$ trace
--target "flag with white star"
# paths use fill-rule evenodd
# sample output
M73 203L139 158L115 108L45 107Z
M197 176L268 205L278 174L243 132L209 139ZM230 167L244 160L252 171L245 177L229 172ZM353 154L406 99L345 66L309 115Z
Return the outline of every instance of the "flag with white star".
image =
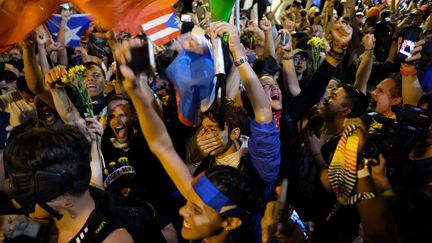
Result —
M157 11L157 12L150 14L143 20L144 24L140 25L146 34L154 44L158 45L162 45L171 40L179 36L180 35L180 31L178 19L174 10L170 5L169 7ZM146 8L149 10L153 10L152 5Z
M84 31L88 29L91 21L92 21L87 14L75 14L70 16L66 24L65 43L66 45L70 45L75 47L79 46L80 38ZM54 41L57 41L57 35L60 25L62 19L61 15L56 14L46 21L46 25L51 34Z

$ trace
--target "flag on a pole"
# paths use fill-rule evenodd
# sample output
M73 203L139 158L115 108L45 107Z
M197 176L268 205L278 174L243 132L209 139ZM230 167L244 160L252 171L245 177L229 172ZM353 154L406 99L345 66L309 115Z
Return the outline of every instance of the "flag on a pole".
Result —
M211 55L209 47L199 39L197 40L205 52L195 52L197 51L182 49L174 60L165 70L166 75L173 84L175 88L176 97L176 101L178 108L178 119L184 124L188 126L193 126L196 117L200 110L200 107L206 106L212 102L214 91L214 68L213 59Z
M178 19L176 14L172 6L168 6L167 8L160 10L155 10L152 5L145 7L154 13L149 13L141 26L144 31L150 40L156 45L162 45L180 35L180 29L178 23ZM145 9L144 12L148 12Z
M84 31L88 29L91 21L92 21L87 14L74 14L69 17L66 24L65 43L66 45L70 45L75 47L79 45L80 38ZM57 36L62 18L61 15L56 14L46 21L46 25L51 34L54 41L57 41Z
M234 4L237 0L210 0L211 21L222 21L226 22L228 21L232 11Z

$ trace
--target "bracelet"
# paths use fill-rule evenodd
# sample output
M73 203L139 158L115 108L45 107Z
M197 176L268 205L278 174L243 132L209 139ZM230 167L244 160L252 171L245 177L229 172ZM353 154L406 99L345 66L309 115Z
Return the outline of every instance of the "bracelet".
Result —
M365 51L373 51L374 49L375 48L372 48L368 49L363 50Z
M400 68L400 71L401 75L406 76L410 76L415 75L417 74L417 70L414 68L410 69Z
M248 62L248 58L247 56L243 56L234 61L234 65L237 67L241 65L246 62Z
M290 55L292 56L285 56L284 55L283 60L290 60L294 59L294 55Z

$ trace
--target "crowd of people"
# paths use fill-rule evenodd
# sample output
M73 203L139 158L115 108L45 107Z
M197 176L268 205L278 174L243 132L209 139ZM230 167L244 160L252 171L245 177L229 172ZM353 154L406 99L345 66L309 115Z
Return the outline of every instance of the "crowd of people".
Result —
M126 33L118 33L94 22L81 37L79 46L73 47L66 43L67 30L65 26L71 15L79 13L71 6L58 8L62 18L56 42L40 26L13 48L0 54L0 242L333 242L428 242L432 240L432 96L432 33L431 2L426 0L333 0L281 1L270 9L267 1L258 0L258 11L241 8L238 25L212 20L209 1L179 2L174 6L181 24L181 36L161 46L154 46L144 33L132 37ZM185 88L173 80L183 72L193 74L187 89L195 91L208 84L211 95L210 102L194 99L184 100L180 93ZM222 65L224 70L194 63L193 57L210 58L215 66ZM193 80L205 73L215 74L206 85ZM183 102L196 102L185 122ZM180 73L172 72L174 63L179 64ZM279 186L286 177L289 185Z

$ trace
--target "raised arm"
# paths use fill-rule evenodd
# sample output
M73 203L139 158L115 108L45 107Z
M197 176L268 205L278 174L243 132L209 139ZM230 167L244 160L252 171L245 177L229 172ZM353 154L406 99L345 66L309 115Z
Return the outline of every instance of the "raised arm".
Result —
M293 97L297 96L301 91L296 73L293 59L293 55L292 40L290 35L288 31L284 29L283 29L278 32L287 36L288 40L286 45L282 46L283 52L284 53L282 63L283 61L283 76L284 86L287 87L286 92L290 92L288 93Z
M367 83L369 79L372 70L373 62L373 52L375 45L375 39L373 34L366 34L363 38L363 44L365 48L361 61L357 70L355 84L354 82L354 87L361 91L362 93L366 94L367 90Z
M142 44L140 40L130 40L123 44L117 54L117 61L124 63L119 67L125 79L122 84L125 90L130 97L137 112L141 129L152 152L159 160L168 174L184 197L187 197L191 187L192 177L188 169L173 147L172 141L163 122L154 108L152 103L154 98L147 83L147 77L143 74L134 74L132 70L125 64L126 60L130 60L130 48L134 46L138 46Z
M216 35L223 36L225 32L229 34L229 48L235 62L242 64L237 64L241 79L246 90L247 94L249 98L254 111L255 116L255 120L259 123L268 123L272 121L272 114L270 101L266 95L264 90L258 78L249 63L242 58L244 58L246 54L244 47L240 43L239 38L239 34L235 26L222 22L216 22L210 24L210 31L214 38Z
M402 62L401 68L402 80L402 91L403 103L416 106L418 101L423 94L423 91L417 76L416 74L417 72L415 67L414 62L421 59L421 53L422 47L425 43L425 40L421 40L416 43L416 47L414 49L412 53L412 57L405 59L405 62ZM398 41L401 42L401 37Z
M23 53L24 71L27 84L30 90L39 98L46 104L51 107L55 107L54 106L51 95L44 85L44 81L43 76L37 63L35 51L35 47L33 41L26 40L28 41L22 41Z
M70 10L65 10L63 9L61 13L62 19L60 24L60 28L59 28L57 41L59 45L58 52L58 65L64 65L66 66L68 62L67 56L67 52L65 46L66 45L65 40L66 31L67 31L66 25L69 18L71 14Z
M48 72L50 68L50 66L48 62L47 53L47 51L45 45L48 40L48 38L40 31L36 30L36 38L35 36L38 46L38 52L39 64L41 67L42 73L44 74ZM37 28L42 28L41 26Z
M57 83L60 78L68 74L63 66L57 66L45 73L45 80L48 86L51 87L51 92L54 102L55 107L64 123L76 127L84 134L91 144L91 163L92 175L90 183L98 188L103 189L103 176L101 162L103 158L98 148L101 137L103 133L103 127L96 119L92 118L83 119L74 105L70 100L62 84Z
M275 57L275 46L272 33L272 24L269 20L265 19L264 19L260 21L260 28L264 31L265 35L264 46L264 57L269 56Z

